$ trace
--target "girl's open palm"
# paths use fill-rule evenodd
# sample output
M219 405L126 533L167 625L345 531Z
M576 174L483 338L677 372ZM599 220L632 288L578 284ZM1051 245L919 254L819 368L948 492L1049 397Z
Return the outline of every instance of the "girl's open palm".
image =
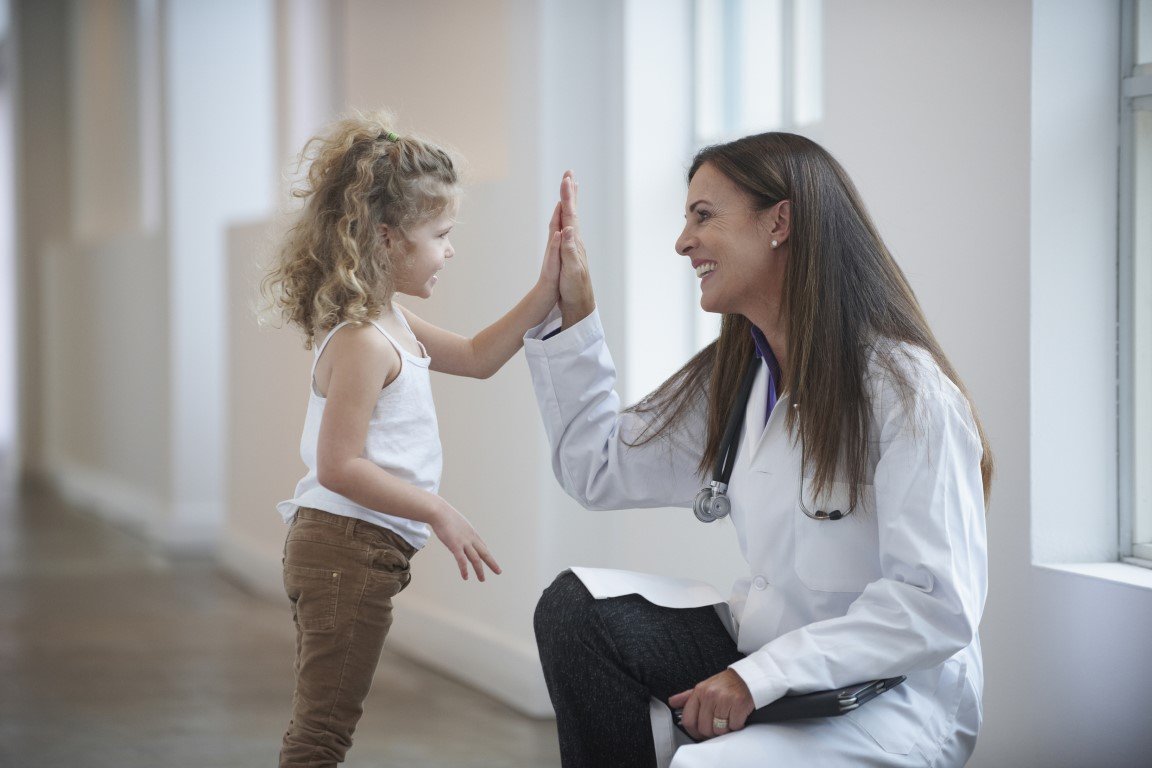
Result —
M479 581L485 581L484 563L497 575L502 572L500 567L491 554L482 538L465 517L447 502L441 499L443 505L431 526L435 534L454 557L464 580L468 580L468 565L471 564Z

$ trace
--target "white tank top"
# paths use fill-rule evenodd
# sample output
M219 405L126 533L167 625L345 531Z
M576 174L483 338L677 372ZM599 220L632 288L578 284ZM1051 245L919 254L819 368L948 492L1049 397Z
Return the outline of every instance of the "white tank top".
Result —
M377 323L371 322L396 349L402 360L400 374L380 392L370 420L363 456L395 477L432 493L438 492L442 468L442 451L430 383L430 356L419 357L411 354ZM318 437L326 400L316 392L315 379L316 363L334 334L347 323L341 323L332 329L315 351L306 418L299 452L308 472L296 487L294 498L279 503L277 508L287 523L300 507L309 507L361 520L393 530L418 550L425 545L431 533L430 527L425 523L365 507L319 485L316 474ZM393 312L411 333L410 328L398 307L393 304Z

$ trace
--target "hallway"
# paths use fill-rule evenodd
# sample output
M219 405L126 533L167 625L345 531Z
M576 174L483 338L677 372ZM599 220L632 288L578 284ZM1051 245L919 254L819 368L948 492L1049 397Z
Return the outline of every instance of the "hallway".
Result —
M0 768L169 768L238 768L274 765L292 691L293 632L287 606L255 598L221 577L210 562L165 558L149 551L141 541L42 491L0 497ZM547 767L559 765L554 722L527 720L497 701L386 652L346 766L425 768ZM403 602L397 601L397 621L403 621Z

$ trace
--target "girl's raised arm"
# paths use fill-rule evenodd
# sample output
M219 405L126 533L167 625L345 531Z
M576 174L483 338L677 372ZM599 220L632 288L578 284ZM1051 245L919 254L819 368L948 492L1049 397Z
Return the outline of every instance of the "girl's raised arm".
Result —
M401 308L415 336L426 348L431 358L431 369L439 372L476 378L488 378L498 371L521 347L524 333L544 320L558 301L561 237L560 232L561 206L558 202L549 225L547 245L539 280L519 303L500 319L470 338L446 330L423 320L406 308Z

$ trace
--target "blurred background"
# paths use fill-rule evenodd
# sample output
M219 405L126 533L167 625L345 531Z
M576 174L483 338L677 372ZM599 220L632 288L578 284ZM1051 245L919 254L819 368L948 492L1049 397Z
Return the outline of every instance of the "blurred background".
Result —
M971 766L1147 766L1152 757L1146 692L1152 687L1152 426L1152 2L1145 0L299 0L0 0L0 697L0 765L270 765L290 707L292 625L279 578L284 528L274 509L304 471L297 454L311 357L294 331L258 325L256 283L292 213L288 194L304 142L340 113L387 106L406 130L454 147L466 160L466 190L452 259L432 300L407 305L436 324L470 335L500 316L533 284L561 172L571 167L581 181L582 218L602 315L626 400L638 399L716 334L716 323L698 310L694 275L672 246L682 222L685 168L698 146L762 130L796 130L826 145L852 175L983 417L999 466L990 511L991 591L982 630L986 662L985 727ZM506 572L489 583L461 582L449 557L435 542L416 559L414 585L401 596L376 691L393 702L370 705L349 765L557 765L550 708L532 638L531 613L541 589L569 565L609 566L707 579L725 591L742 564L730 525L700 526L686 509L585 513L559 491L522 358L487 381L434 379L446 462L442 492L483 534ZM437 723L402 720L414 696Z

